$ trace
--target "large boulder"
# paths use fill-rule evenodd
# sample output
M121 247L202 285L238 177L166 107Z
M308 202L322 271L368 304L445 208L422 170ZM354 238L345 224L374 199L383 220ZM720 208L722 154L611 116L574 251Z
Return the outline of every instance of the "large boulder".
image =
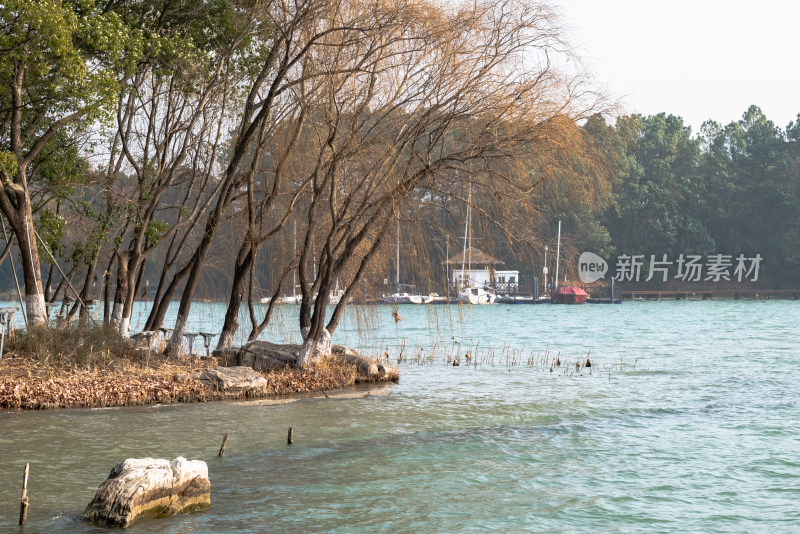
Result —
M296 366L301 347L300 345L292 344L281 345L264 341L252 341L243 346L240 353L240 365L246 365L258 371L268 372L277 369Z
M264 341L252 341L241 347L231 347L215 350L212 355L217 358L221 366L247 366L259 371L268 372L277 369L296 366L302 346L297 344L277 344Z
M369 378L377 377L381 374L376 361L366 357L351 348L341 345L333 345L330 352L335 356L356 367L360 375Z
M221 366L242 366L264 372L290 367L294 368L298 366L298 360L303 349L303 345L295 344L277 344L264 341L252 341L239 348L233 347L214 351L213 355L219 360ZM369 358L350 348L342 345L333 345L328 349L330 354L356 367L360 376L370 380L383 377L389 374L392 370L387 366L381 365L373 359Z
M235 366L233 367L218 367L204 371L196 377L199 381L214 389L221 391L235 393L244 393L252 391L261 392L268 387L268 381L260 374L251 367L247 366Z
M139 459L128 459L113 468L108 478L99 488L94 498L87 507L83 515L84 519L98 523L127 528L139 517L161 517L210 507L210 487L207 464L202 461L189 461L181 456L173 461L149 458Z

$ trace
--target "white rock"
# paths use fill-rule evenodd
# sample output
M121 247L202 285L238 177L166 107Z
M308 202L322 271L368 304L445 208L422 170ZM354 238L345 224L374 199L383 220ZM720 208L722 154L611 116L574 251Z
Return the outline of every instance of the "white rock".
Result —
M207 464L202 461L190 461L180 457L172 461L151 458L135 459L128 459L113 468L108 478L99 488L93 500L87 507L83 515L84 519L113 526L128 527L139 517L161 517L210 507L210 487Z

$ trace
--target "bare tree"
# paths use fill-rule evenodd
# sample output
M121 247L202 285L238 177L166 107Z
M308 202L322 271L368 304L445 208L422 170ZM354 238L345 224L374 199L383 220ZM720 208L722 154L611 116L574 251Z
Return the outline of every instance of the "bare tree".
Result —
M300 364L329 351L330 337L367 266L380 247L392 220L398 217L406 201L418 192L447 190L453 195L464 189L460 182L470 181L491 190L524 196L532 192L531 169L534 154L552 150L569 138L564 132L574 127L575 121L595 111L598 101L594 94L581 92L582 77L556 69L549 57L567 53L551 12L543 5L504 0L451 8L416 3L412 20L395 28L405 38L387 48L393 52L356 82L331 75L325 101L320 103L320 118L312 121L317 142L299 271L303 299L300 309L300 327L304 341ZM326 325L326 309L332 285L338 279L348 286ZM320 251L315 260L311 249Z
M202 237L188 261L176 272L169 287L184 284L173 336L165 350L166 354L174 354L180 345L194 294L210 245L221 222L242 188L250 195L264 156L264 150L271 142L277 126L300 109L295 91L309 90L313 81L322 75L320 69L310 68L306 60L312 50L337 45L341 33L355 34L370 29L374 16L373 6L360 6L340 0L303 0L292 4L284 4L276 2L256 3L251 15L262 24L254 29L253 38L260 46L262 58L248 80L248 87L234 136L230 143L230 160L220 180L220 192L206 220ZM253 197L248 199L249 226L254 229L257 207ZM267 195L264 207L269 208L271 195ZM251 239L257 236L251 231Z
M326 117L326 106L332 103L327 92L348 92L352 86L367 87L378 72L391 67L391 62L398 59L399 44L408 40L403 29L410 29L410 6L403 1L382 5L350 3L335 3L328 5L329 18L316 26L308 39L315 43L305 51L295 75L287 81L288 92L273 114L275 125L258 148L266 157L254 154L250 165L251 170L255 161L263 159L265 166L256 173L247 172L247 190L245 230L234 265L232 285L228 306L218 347L229 346L238 327L238 316L248 279L252 288L252 274L259 248L265 241L282 230L305 195L310 194L315 175L298 162L308 153L306 138L316 136L320 131L305 127L308 116L313 116L312 122ZM269 321L257 319L251 297L248 301L251 326L250 339L256 338ZM278 267L284 270L295 268L296 258L289 257L286 265Z

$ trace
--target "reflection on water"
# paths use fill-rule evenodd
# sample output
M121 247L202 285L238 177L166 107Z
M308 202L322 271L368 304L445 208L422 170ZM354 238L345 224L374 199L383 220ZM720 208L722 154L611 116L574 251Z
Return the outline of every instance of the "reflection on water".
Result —
M738 532L792 531L800 520L800 466L796 428L800 382L794 338L800 315L800 306L792 302L707 301L703 302L637 302L614 306L499 306L471 309L460 323L457 308L400 308L404 320L395 325L388 308L369 308L367 326L350 321L337 331L334 341L367 347L388 347L393 357L397 343L430 347L434 343L511 347L540 355L545 349L573 359L591 352L594 368L571 377L536 366L493 364L462 366L401 364L402 379L391 395L351 399L309 399L274 405L223 403L119 409L0 413L0 532L15 531L23 464L31 461L29 532L106 531L81 522L78 517L114 464L128 457L190 458L207 460L212 484L212 509L192 515L137 522L133 532L468 532L476 531L631 532L651 531ZM268 334L276 339L293 332L292 311ZM216 457L224 433L230 434L224 459ZM295 445L286 446L286 427L293 426ZM223 306L207 305L212 319Z

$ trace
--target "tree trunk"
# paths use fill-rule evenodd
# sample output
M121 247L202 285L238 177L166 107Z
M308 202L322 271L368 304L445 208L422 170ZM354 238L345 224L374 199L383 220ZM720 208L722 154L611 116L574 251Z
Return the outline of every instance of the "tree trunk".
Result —
M130 323L132 315L132 308L134 303L139 282L141 281L141 272L143 272L143 260L140 254L136 252L127 252L127 259L128 264L125 275L125 292L122 299L122 308L120 324L120 331L123 337L129 337L130 333Z
M52 281L55 267L55 263L51 263L48 270L47 280L44 289L45 302L51 302L51 295L50 291L52 286Z
M119 331L123 336L127 335L128 329L128 325L123 324L123 306L124 300L127 294L128 286L128 278L129 256L128 251L122 251L117 253L117 287L115 293L112 313L111 322L119 327Z
M83 288L82 288L80 296L81 299L85 304L89 298L98 259L98 257L95 257L94 261L88 266ZM80 312L80 316L82 319L88 317L88 310L82 306Z
M234 336L239 327L238 320L239 310L244 297L244 293L248 274L253 258L253 254L249 244L249 240L244 240L236 261L234 268L233 282L228 306L219 339L217 349L231 347Z
M29 325L37 325L46 323L47 319L38 248L33 227L33 221L29 203L25 203L12 214L6 213L7 217L17 239L20 251L26 297L26 314Z
M315 340L310 334L310 331L305 329L303 331L304 342L297 360L297 366L301 368L305 367L312 361L323 356L327 356L331 354L332 345L331 334L323 327Z
M20 243L29 247L27 255L23 252L22 256L23 272L25 284L26 298L26 311L29 325L45 324L47 320L45 303L40 274L40 268L38 251L33 234L32 228L29 235L29 242L25 243L20 239Z
M172 357L178 354L182 343L182 338L185 331L188 315L190 311L194 292L195 292L199 278L202 265L214 236L217 225L217 220L215 217L213 221L209 221L209 225L204 233L200 244L191 260L191 265L186 284L183 290L172 336L164 350L164 355L168 357Z
M112 254L111 258L106 269L103 273L103 320L104 324L110 324L111 319L110 302L111 268L112 268L115 256Z

